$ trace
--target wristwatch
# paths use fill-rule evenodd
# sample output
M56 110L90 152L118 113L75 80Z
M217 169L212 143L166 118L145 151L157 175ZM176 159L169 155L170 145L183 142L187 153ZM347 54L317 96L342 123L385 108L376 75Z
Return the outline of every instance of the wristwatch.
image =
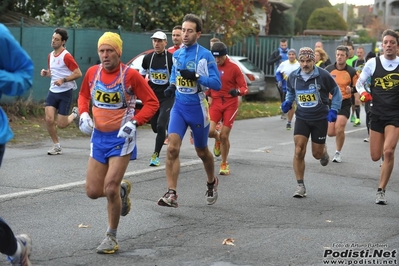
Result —
M66 78L63 78L63 82L66 83L64 82L68 82Z
M197 72L195 75L196 79L199 79L200 76Z

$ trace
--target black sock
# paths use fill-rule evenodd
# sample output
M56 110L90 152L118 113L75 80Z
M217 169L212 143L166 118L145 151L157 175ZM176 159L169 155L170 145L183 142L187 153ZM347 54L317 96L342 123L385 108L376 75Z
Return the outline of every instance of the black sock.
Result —
M385 191L385 189L379 188L378 187L377 192L383 191L384 193Z
M355 110L356 116L359 120L360 118L360 106L359 105L355 105Z
M207 182L208 187L209 186L213 186L215 184L216 180L216 177L212 183L209 183Z
M304 180L297 180L298 185L304 186Z

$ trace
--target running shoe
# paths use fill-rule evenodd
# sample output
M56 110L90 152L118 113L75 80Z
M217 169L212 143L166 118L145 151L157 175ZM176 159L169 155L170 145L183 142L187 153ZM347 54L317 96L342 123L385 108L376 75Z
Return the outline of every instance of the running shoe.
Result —
M161 197L158 201L158 205L162 206L171 207L177 208L178 206L177 199L178 195L173 190L169 190L169 191L165 193L163 197Z
M282 113L281 118L281 119L286 120L287 118L287 113Z
M150 160L150 162L149 166L160 166L160 160L158 156L158 153L156 152L154 152Z
M327 166L329 162L329 158L330 159L328 152L327 154L327 149L325 153L323 156L320 160L320 164L323 166Z
M291 130L291 123L287 123L286 126L286 130Z
M194 143L194 139L192 130L190 130L190 144L193 145Z
M217 189L218 185L218 179L215 175L214 180L214 184L211 184L207 183L207 188L208 188L205 195L206 196L206 200L208 205L212 205L217 201L218 195Z
M363 141L365 142L369 142L369 137L366 138L365 137Z
M342 162L342 158L340 153L336 152L332 160L332 162L340 163Z
M8 255L8 259L12 265L27 266L31 266L32 264L29 258L32 250L32 241L29 235L25 234L20 234L22 235L18 235L15 237L18 243L20 244L21 248L21 252L18 258L12 258Z
M353 123L354 123L356 119L354 115L351 115L350 122Z
M387 203L387 201L385 197L385 191L381 190L382 191L378 191L376 194L376 204L382 205L386 205Z
M219 176L220 175L229 175L230 173L229 165L228 162L222 162L220 166Z
M73 107L72 112L72 113L76 115L74 119L73 120L77 128L79 128L80 121L79 110L78 112L78 107Z
M355 119L353 126L356 127L360 125L361 124L360 119Z
M221 143L220 140L215 140L214 148L213 151L215 156L218 157L221 155L221 151L220 147Z
M131 183L127 180L122 180L121 185L120 193L122 201L121 216L126 216L130 211L131 207L131 203L129 198L129 194L131 190Z
M297 198L301 198L306 197L306 190L305 186L301 185L298 185L296 190L293 196L293 197Z
M102 254L114 254L119 248L117 239L113 236L109 234L106 234L106 236L104 240L102 242L97 248L97 253Z
M60 155L62 154L62 150L61 146L56 145L52 145L54 146L49 150L48 151L48 155Z

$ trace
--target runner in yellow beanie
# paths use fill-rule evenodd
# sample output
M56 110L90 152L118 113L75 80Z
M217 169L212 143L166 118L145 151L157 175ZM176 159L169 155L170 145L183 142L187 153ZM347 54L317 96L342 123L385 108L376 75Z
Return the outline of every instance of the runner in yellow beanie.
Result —
M119 34L111 32L106 32L99 38L98 43L98 49L101 45L106 44L112 46L115 50L120 57L122 53L122 43L123 43L119 35Z

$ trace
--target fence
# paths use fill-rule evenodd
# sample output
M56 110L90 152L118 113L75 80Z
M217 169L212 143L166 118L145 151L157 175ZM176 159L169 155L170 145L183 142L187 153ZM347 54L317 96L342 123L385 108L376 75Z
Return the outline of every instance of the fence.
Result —
M313 47L316 42L321 40L319 36L297 36L293 37L277 36L261 36L257 37L250 37L246 38L244 42L239 44L235 45L229 49L229 54L234 55L241 56L246 56L256 65L265 72L266 77L274 77L274 66L266 63L268 58L274 50L278 48L280 43L280 39L283 37L287 39L290 48L294 48L298 51L301 47Z
M35 68L32 89L29 94L23 96L23 98L30 96L33 101L38 102L43 102L46 98L50 82L49 78L40 77L40 70L47 67L47 56L52 50L51 43L54 27L44 27L40 26L28 27L22 26L20 27L9 27L10 31L32 58ZM87 69L98 61L97 46L98 38L107 30L69 28L68 31L69 38L66 44L67 50L73 55L84 75ZM238 43L229 48L229 55L247 56L251 61L265 72L266 77L274 77L274 67L266 64L268 57L279 45L280 39L284 36L257 36L255 37L247 37L242 43ZM119 33L123 41L123 50L121 60L126 63L132 58L141 52L153 48L150 37L152 33L145 33L123 32L114 31ZM314 43L321 40L319 36L296 36L294 37L286 37L289 42L289 47L296 49L298 51L303 46L314 47ZM326 52L331 56L335 54L335 47L342 43L339 41L323 41ZM205 47L209 49L209 41L214 36L203 34L198 42ZM172 46L171 33L167 33L168 39L168 46ZM4 97L0 101L14 101L16 98ZM371 50L371 44L365 44L365 52ZM74 91L74 101L77 98L78 90ZM79 88L83 78L77 80Z
M271 53L279 47L280 40L283 36L262 36L258 37L247 37L243 43L235 45L229 49L229 55L246 56L260 68L265 72L266 77L274 77L274 66L267 65L267 60ZM298 52L301 47L309 47L314 48L314 44L319 41L323 42L324 49L333 63L335 60L335 55L336 47L342 44L342 40L321 40L321 36L296 36L294 37L285 37L288 41L289 47L294 49ZM363 46L366 53L372 50L372 43L365 44L361 44ZM355 43L355 50L360 45Z

